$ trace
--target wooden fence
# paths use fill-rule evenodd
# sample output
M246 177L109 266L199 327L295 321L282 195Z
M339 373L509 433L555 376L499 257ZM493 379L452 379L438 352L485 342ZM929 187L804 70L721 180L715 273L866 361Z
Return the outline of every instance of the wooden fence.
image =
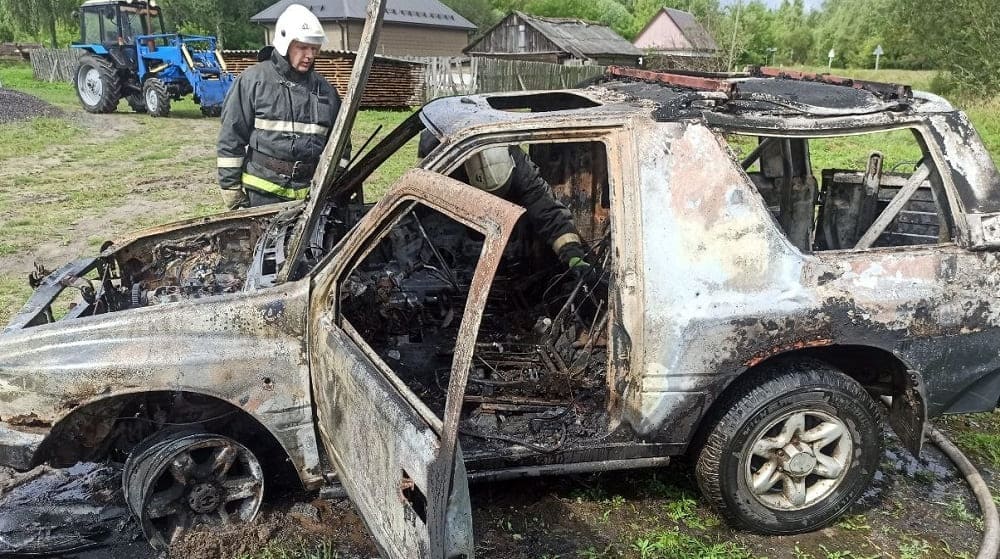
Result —
M570 66L547 63L483 58L478 62L477 89L480 92L563 89L576 87L579 83L603 74L606 67L593 65L585 66Z
M528 61L481 58L464 58L442 57L404 59L378 57L373 67L362 103L364 108L381 108L414 106L441 96L511 91L561 89L576 87L579 83L605 73L605 66L570 66ZM29 53L35 79L50 82L73 82L77 64L82 51L78 49L37 49ZM355 54L346 52L322 53L316 64L317 70L343 93L350 75ZM256 51L224 51L224 57L232 72L240 73L256 61Z
M83 51L79 49L38 49L30 51L30 60L33 70L34 78L39 81L56 82L73 82L79 57L82 55Z
M441 96L493 92L560 89L572 88L584 81L603 74L606 68L602 66L570 66L547 63L516 60L504 60L478 57L461 59L444 57L440 58L417 58L411 59L424 64L424 100L428 101Z

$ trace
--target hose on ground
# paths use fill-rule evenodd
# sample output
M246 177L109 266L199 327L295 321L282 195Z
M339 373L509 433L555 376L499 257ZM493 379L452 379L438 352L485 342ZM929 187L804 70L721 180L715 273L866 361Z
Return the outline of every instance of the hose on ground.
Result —
M976 468L960 450L943 433L928 424L925 429L928 439L944 453L956 466L963 475L974 495L980 508L984 524L984 533L976 559L997 559L1000 548L1000 517L989 488ZM882 400L886 406L891 408L891 398L883 395Z
M958 468L964 476L978 502L984 520L984 534L976 559L995 559L1000 549L1000 518L989 488L979 473L973 465L958 448L939 431L935 428L928 426L926 432L930 441L938 447Z

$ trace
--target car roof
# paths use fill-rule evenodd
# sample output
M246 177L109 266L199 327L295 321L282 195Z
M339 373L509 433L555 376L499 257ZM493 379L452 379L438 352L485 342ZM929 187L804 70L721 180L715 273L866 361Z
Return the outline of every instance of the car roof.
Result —
M541 126L558 125L574 118L622 120L625 115L662 122L705 117L714 122L726 121L738 127L740 122L795 120L801 127L803 120L823 120L827 128L847 128L864 126L866 119L883 125L887 118L935 112L954 112L952 106L942 99L922 92L913 92L909 86L847 79L824 75L792 73L760 68L738 74L722 74L658 72L611 67L606 75L583 89L469 95L443 98L428 103L423 109L425 123L440 137L449 136L463 129L480 124L507 122Z

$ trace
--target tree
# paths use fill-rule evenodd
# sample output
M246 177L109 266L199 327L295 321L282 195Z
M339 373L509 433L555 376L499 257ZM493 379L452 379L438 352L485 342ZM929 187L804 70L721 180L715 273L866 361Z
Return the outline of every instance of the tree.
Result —
M540 16L574 18L601 23L610 27L620 35L626 36L634 26L634 17L624 5L614 0L531 0L525 7L525 11L534 15Z
M273 0L244 0L237 2L229 0L162 0L164 15L169 23L168 27L184 33L213 35L218 38L221 45L228 49L256 48L263 45L263 28L249 21L252 16L273 4Z
M896 0L894 17L899 18L911 32L911 37L924 37L928 39L919 45L919 51L927 54L931 62L950 72L956 81L966 89L982 93L994 93L1000 85L1000 11L996 10L995 0Z
M46 34L50 41L52 48L59 48L59 28L76 26L76 21L72 14L79 5L78 0L0 0L0 12L9 29L13 30L15 35L19 32L35 36Z
M489 0L442 0L443 3L474 24L478 27L480 31L484 31L499 21L505 14L493 6Z

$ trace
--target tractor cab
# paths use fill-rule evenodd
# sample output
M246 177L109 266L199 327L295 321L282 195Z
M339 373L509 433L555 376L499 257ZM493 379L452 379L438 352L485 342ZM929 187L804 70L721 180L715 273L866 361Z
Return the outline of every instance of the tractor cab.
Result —
M116 46L129 46L134 57L136 38L141 36L165 34L165 28L161 11L154 0L148 2L134 1L129 2L113 0L87 0L80 9L81 44L102 45L110 50Z

